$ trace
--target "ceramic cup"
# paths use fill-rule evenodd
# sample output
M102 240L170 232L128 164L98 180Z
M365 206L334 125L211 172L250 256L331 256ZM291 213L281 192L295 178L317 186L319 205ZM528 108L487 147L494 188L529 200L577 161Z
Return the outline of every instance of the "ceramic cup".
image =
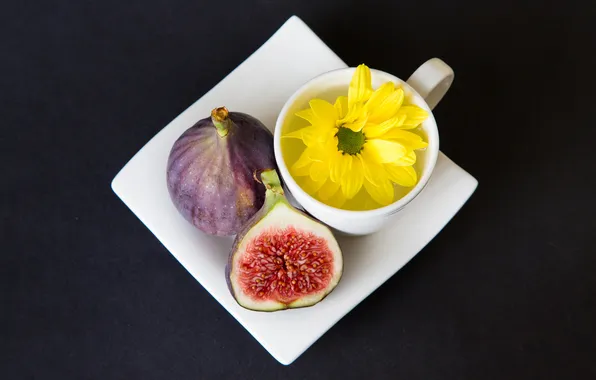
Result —
M308 102L314 98L321 98L333 102L338 95L347 95L350 81L356 68L339 69L325 73L309 81L296 91L285 104L277 120L274 135L275 157L282 177L288 189L299 204L309 213L337 231L352 235L365 235L378 231L421 192L431 177L439 153L439 137L436 122L431 112L448 90L454 78L454 72L446 63L436 57L423 64L405 81L385 72L371 69L373 90L390 80L403 88L407 100L428 111L430 116L420 126L427 138L428 146L424 151L417 151L417 165L420 176L417 185L404 196L388 206L366 211L352 211L335 208L322 203L305 192L296 182L290 174L288 167L284 161L281 149L281 137L288 129L297 111L308 108Z

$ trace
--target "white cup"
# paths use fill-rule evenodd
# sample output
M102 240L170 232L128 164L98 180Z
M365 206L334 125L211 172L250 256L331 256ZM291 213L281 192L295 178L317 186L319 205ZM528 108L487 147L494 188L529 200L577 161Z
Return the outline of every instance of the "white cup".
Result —
M446 63L436 57L422 64L406 82L388 73L371 69L373 90L390 80L404 89L406 99L429 112L429 117L422 123L421 128L427 136L428 146L425 150L417 152L419 170L421 174L418 183L406 195L390 205L376 209L364 211L353 211L334 208L319 201L308 194L299 186L291 175L281 153L281 135L285 134L291 119L297 111L308 108L308 102L314 98L321 98L333 102L338 95L347 95L350 81L356 68L340 69L328 72L314 78L298 89L285 104L278 117L274 134L274 143L275 157L283 180L297 202L309 213L335 230L352 235L366 235L377 231L390 221L392 217L414 199L423 189L428 182L435 166L439 150L439 137L436 123L431 111L438 103L448 90L454 78L454 72Z

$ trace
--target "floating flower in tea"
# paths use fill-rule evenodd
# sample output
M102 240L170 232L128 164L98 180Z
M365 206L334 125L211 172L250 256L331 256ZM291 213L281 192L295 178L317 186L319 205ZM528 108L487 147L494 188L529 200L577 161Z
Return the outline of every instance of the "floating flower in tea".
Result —
M339 96L333 105L325 100L314 99L309 102L309 108L296 113L297 116L308 121L310 125L301 129L285 134L284 138L296 138L302 140L306 146L300 157L290 168L290 172L307 192L334 207L340 207L348 200L354 198L363 187L373 200L384 207L394 201L394 183L406 187L412 187L418 182L417 174L412 166L416 161L415 150L424 148L428 145L421 136L408 130L418 127L429 115L426 111L414 105L404 105L404 91L392 82L385 83L376 90L372 90L370 69L363 64L357 67L350 84L347 96Z

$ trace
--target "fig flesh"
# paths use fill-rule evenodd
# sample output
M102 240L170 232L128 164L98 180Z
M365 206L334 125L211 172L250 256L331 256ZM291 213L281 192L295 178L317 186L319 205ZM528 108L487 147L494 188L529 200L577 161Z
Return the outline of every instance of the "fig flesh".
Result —
M241 228L263 205L265 189L263 185L254 181L253 176L254 171L275 167L272 134L260 121L249 115L236 112L230 112L224 107L213 109L211 118L202 119L182 134L174 144L169 156L167 170L167 184L171 199L180 213L197 228L209 234L223 236L236 234Z
M343 267L343 259L341 250L331 231L324 225L300 212L288 203L275 170L267 170L261 173L261 179L266 188L265 203L236 237L226 268L226 275L229 288L236 301L245 308L257 311L272 311L311 306L319 302L335 288L341 278Z

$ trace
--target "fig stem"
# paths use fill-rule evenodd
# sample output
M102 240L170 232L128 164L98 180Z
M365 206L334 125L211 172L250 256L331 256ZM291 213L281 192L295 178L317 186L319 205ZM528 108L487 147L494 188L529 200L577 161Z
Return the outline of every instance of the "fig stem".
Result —
M216 128L218 133L220 137L225 137L228 133L232 122L229 118L229 112L226 107L222 106L212 110L211 115L212 122Z
M264 207L268 209L281 200L285 201L284 192L279 178L275 169L267 169L261 172L261 182L265 185L266 189L265 203Z
M266 189L278 194L283 195L284 193L280 180L275 169L266 169L261 172L261 183L265 184Z

